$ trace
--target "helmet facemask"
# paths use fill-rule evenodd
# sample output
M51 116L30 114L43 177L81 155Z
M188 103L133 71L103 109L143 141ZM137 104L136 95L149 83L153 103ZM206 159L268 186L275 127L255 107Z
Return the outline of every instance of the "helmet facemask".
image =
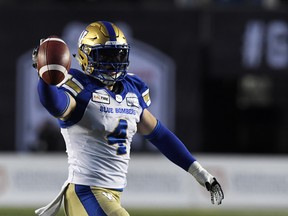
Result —
M101 46L90 47L90 52L88 56L87 55L88 61L88 65L86 69L87 72L98 79L103 83L107 85L112 85L116 82L122 80L126 76L129 63L129 45L104 45L106 46L99 45Z

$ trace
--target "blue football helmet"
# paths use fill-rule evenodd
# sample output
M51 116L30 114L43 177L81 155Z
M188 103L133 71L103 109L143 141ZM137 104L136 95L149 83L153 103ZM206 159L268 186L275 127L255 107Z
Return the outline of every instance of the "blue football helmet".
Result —
M106 85L112 85L121 80L126 76L129 63L129 55L130 47L126 40L125 36L121 30L114 24L110 22L104 21L97 21L99 22L94 22L87 26L85 30L81 34L78 41L78 54L77 58L82 69L85 73L92 76L96 78Z

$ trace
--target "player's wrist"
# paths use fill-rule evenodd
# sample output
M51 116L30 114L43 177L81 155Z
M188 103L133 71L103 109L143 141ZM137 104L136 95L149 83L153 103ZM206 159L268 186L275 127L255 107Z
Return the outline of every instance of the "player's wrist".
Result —
M208 182L212 182L213 178L213 176L203 168L199 162L195 161L190 165L188 171L198 182L200 184L205 187L205 183Z

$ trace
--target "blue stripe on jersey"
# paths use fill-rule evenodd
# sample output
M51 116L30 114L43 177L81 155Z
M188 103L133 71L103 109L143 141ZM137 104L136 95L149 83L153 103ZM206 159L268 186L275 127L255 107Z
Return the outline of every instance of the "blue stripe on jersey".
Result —
M75 191L79 199L84 207L86 211L89 216L107 216L101 207L96 198L91 190L90 186L79 185L75 185Z
M107 30L111 41L116 41L116 33L111 23L106 21L102 21L102 22L106 28Z

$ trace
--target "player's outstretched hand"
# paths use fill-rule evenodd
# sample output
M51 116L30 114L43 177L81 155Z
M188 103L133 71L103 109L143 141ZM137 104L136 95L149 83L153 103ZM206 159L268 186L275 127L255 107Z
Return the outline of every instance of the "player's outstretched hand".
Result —
M37 69L37 56L38 54L39 46L37 46L33 49L32 54L32 67L36 69Z
M209 191L211 196L211 200L212 204L221 204L223 199L224 199L224 194L222 189L220 185L214 176L213 176L206 170L196 161L194 162L193 162L188 171L191 175L192 174L199 184L200 184L205 187Z
M39 49L39 45L38 45L33 49L32 54L32 67L36 69L37 69L37 58ZM45 39L46 38L41 38L43 39L40 39L40 45Z
M223 199L224 199L224 194L220 184L218 182L215 177L214 177L212 181L212 183L206 182L205 185L207 190L210 191L211 199L212 204L218 203L216 204L220 205L221 204Z

